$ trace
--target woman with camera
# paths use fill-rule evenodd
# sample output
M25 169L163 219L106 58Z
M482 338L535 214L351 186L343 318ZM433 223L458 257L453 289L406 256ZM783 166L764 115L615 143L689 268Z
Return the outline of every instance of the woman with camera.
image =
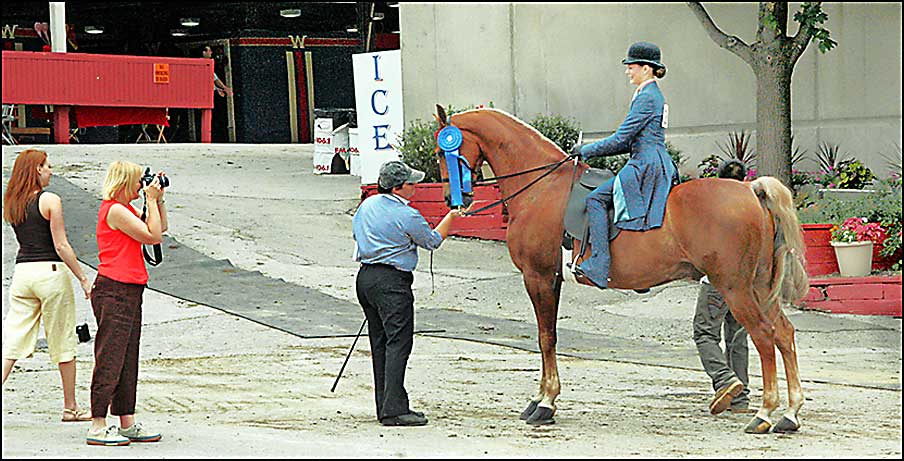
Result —
M6 381L16 361L31 356L35 349L39 326L43 319L51 362L58 363L61 376L64 398L63 422L91 421L91 415L77 405L75 397L76 364L75 303L69 271L78 278L87 299L91 293L91 285L79 264L76 256L67 239L60 196L44 190L49 184L52 173L46 152L29 148L17 155L4 196L3 217L13 228L19 245L14 272L9 290L10 308L4 324L5 337L2 383Z
M92 425L87 435L87 444L111 446L127 445L131 442L155 442L161 439L160 433L150 431L134 420L138 371L142 297L148 276L141 248L143 244L159 244L167 227L163 185L168 183L162 171L152 178L143 178L141 168L132 162L116 161L111 164L104 180L103 197L98 216L96 231L99 258L98 273L91 296L92 307L98 323L95 345L95 364L91 387ZM143 189L146 198L147 218L143 220L129 203L138 198ZM113 415L119 416L121 427L105 425L108 406Z

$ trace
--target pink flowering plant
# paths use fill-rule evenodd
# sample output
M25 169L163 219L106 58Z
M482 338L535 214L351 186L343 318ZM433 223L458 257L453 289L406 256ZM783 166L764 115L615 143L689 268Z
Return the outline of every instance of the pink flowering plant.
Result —
M866 218L853 217L845 220L841 226L836 225L832 227L831 232L833 242L849 243L871 241L875 243L881 243L887 238L886 231L878 222L867 222Z

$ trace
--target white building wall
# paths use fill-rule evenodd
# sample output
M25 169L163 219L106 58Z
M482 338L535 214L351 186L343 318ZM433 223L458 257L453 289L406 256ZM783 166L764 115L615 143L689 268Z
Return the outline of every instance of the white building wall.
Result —
M634 88L627 80L621 62L630 44L641 39L659 44L668 72L661 85L670 107L670 124L666 139L689 155L692 169L703 158L718 151L717 145L733 130L755 131L755 81L752 70L740 58L714 44L693 13L684 3L656 4L400 4L402 59L406 121L431 118L436 102L460 107L490 103L527 121L539 113L573 116L592 139L611 133L620 124L628 108ZM792 115L795 144L813 153L821 142L836 143L880 173L886 164L880 153L897 155L896 145L901 147L901 3L828 3L823 6L830 18L825 25L839 45L825 55L812 43L796 65L792 86ZM752 44L756 37L757 3L703 4L721 30ZM799 3L792 3L789 16L798 10ZM791 23L791 33L796 33L796 23Z

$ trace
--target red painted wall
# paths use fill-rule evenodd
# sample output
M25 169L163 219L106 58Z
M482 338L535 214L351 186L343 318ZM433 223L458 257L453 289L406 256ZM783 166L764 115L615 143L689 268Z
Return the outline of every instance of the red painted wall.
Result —
M213 108L213 61L208 59L105 55L97 54L2 51L2 103L28 104L47 104L79 106L185 108ZM155 64L169 64L169 83L155 83Z

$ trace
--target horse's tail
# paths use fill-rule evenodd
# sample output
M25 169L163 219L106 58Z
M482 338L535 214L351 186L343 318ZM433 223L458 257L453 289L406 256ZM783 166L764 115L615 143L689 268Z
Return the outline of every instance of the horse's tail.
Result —
M809 289L809 282L805 268L803 233L796 212L791 191L780 181L773 177L765 176L752 181L751 187L762 203L772 214L775 226L775 233L773 251L773 274L772 289L764 307L773 305L777 300L783 303L790 303L798 301L806 295Z

